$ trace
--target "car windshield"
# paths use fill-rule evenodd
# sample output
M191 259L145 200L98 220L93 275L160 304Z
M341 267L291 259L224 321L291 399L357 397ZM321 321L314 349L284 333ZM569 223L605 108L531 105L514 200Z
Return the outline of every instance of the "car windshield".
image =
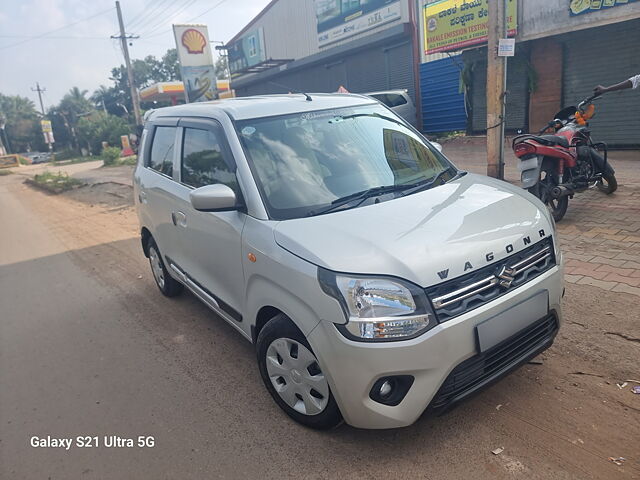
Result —
M409 194L411 188L444 176L443 181L454 176L456 171L443 155L385 108L379 105L308 112L283 116L254 119L237 122L237 129L270 218L280 220L296 218L332 211L334 206L344 199L346 208L362 205L368 194L394 192L390 199L401 194L404 185ZM348 203L350 199L361 200L359 193L365 193L361 201ZM438 176L447 170L451 171L448 178L444 175Z

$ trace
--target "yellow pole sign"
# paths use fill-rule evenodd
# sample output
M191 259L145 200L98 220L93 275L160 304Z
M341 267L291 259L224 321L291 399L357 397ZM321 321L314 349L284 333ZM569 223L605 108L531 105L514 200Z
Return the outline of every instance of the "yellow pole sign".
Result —
M486 42L488 33L488 0L463 1L459 0L442 0L423 7L424 24L424 40L425 54L429 54L460 49ZM515 36L517 32L517 0L501 0L506 2L506 21L509 37Z

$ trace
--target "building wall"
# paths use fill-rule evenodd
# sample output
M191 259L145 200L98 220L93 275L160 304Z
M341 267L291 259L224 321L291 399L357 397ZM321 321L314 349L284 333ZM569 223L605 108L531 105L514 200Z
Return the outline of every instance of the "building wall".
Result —
M640 17L640 2L635 2L619 6L604 9L598 12L592 12L574 16L570 16L569 5L569 0L520 0L518 7L518 15L519 21L517 41L521 42L564 33L576 31L587 28L591 28Z
M409 2L414 0L401 0L402 8L402 14L400 18L372 29L331 44L322 47L318 47L316 13L314 0L278 0L272 4L268 10L247 28L247 32L263 27L264 31L267 58L296 60L307 57L322 51L346 44L354 40L370 36L403 23L409 23Z

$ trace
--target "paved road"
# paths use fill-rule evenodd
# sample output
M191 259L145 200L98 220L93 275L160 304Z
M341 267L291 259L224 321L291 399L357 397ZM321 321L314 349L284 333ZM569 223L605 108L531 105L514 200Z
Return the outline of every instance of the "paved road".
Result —
M410 428L391 431L363 431L344 426L332 432L318 433L293 424L279 411L261 385L251 345L188 294L176 300L164 299L157 291L140 250L132 210L86 205L32 191L12 175L0 179L0 408L0 478L35 479L344 478L522 478L540 479L639 478L638 398L610 383L633 372L638 346L620 338L600 335L600 325L609 322L622 331L633 328L630 319L606 316L607 302L593 302L595 288L569 285L568 297L571 313L556 346L540 358L544 364L528 366L442 418L424 418ZM45 449L29 446L31 437L99 436L100 448ZM155 437L154 448L105 448L102 437L114 435L137 439L139 435ZM635 297L611 293L618 308L637 317ZM606 460L609 455L629 458L622 468ZM590 356L583 347L588 339L599 356ZM501 455L490 454L497 446L506 448Z

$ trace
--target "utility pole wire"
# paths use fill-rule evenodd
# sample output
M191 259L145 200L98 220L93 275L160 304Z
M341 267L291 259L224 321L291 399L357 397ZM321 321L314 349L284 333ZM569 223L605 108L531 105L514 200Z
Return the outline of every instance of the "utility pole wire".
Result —
M95 14L77 21L47 32L34 36L24 40L0 47L0 51L1 50L9 48L26 43L27 42L44 37L50 34L76 25L104 14L111 11L114 8L112 7L108 9Z
M208 13L221 5L228 0L220 0L220 1L198 15L186 21L185 23L190 23ZM169 29L153 35L146 35L143 37L148 38L153 38L159 36L160 36L171 31L171 29Z

